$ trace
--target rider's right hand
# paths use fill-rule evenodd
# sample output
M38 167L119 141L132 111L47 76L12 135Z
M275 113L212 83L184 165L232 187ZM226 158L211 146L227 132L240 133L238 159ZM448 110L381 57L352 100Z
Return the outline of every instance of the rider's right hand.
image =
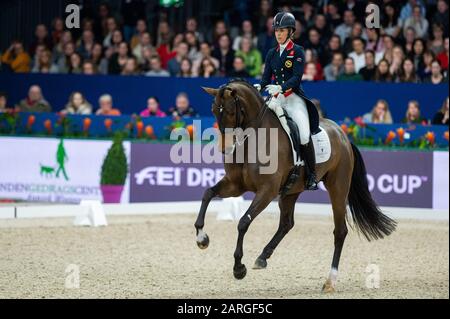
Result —
M259 91L261 91L261 85L259 84L254 84L253 86Z

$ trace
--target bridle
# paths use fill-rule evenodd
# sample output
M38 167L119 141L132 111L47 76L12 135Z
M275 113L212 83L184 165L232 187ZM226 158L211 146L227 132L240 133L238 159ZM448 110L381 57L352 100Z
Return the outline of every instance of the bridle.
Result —
M240 128L245 131L247 128L252 127L253 123L258 128L265 114L267 109L267 102L270 97L266 98L256 118L252 120L247 123L246 127L242 127L243 118L242 114L244 114L244 109L241 104L240 97L236 94L234 97L235 113L236 114L235 119L235 125L231 128L234 130ZM225 134L225 127L223 127L222 121L225 107L221 103L221 105L217 107L219 112L217 123L221 134ZM246 135L242 141L237 140L237 144L241 145L249 135ZM232 90L225 86L224 90ZM220 96L223 97L223 92Z

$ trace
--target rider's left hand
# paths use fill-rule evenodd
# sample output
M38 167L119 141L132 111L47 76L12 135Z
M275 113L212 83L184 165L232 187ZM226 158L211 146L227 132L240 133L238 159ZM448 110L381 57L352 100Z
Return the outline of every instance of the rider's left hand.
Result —
M266 90L270 95L274 95L278 94L282 92L282 87L279 85L267 85Z

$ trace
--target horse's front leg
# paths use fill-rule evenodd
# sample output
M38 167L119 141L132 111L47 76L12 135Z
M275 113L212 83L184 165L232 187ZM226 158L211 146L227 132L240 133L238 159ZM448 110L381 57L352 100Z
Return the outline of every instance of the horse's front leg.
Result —
M243 240L246 233L251 223L268 205L278 194L271 189L266 189L266 190L257 192L255 197L250 206L246 212L241 218L238 225L238 237L236 249L234 254L235 262L233 270L234 276L237 279L243 279L246 275L247 271L245 265L241 263L243 255Z
M196 229L197 243L198 247L202 249L206 249L209 244L209 237L203 230L206 211L211 200L215 197L227 198L228 197L233 197L241 195L242 193L240 185L232 182L228 178L224 177L223 179L219 181L216 185L212 187L207 189L204 193L200 210L196 221L194 225Z

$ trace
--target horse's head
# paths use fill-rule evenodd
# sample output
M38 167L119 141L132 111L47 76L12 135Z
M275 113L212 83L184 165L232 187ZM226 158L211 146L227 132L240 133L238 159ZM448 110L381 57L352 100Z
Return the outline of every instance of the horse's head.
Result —
M225 139L225 128L234 129L242 126L244 119L244 105L238 93L236 88L227 87L223 87L219 89L209 88L202 87L209 94L215 97L211 110L215 117L221 134L220 141L220 149L222 153L229 154L234 148L234 144L229 139ZM226 143L231 145L225 145Z

